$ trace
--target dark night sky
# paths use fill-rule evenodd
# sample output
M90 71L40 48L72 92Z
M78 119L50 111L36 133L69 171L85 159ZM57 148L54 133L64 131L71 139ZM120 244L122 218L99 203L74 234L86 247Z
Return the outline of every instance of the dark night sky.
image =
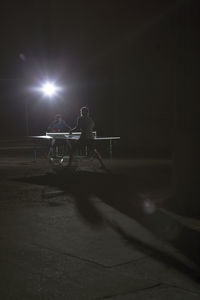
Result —
M19 136L25 134L24 102L28 98L29 106L31 134L44 133L47 125L56 112L61 112L66 120L72 125L81 105L88 104L91 110L91 114L96 121L98 133L105 135L122 135L122 142L128 139L130 143L143 147L150 145L159 148L170 148L173 128L173 108L176 95L176 86L177 66L181 65L181 55L183 56L184 41L185 34L190 37L189 30L196 28L198 13L195 7L199 8L198 1L159 0L121 1L49 1L18 1L14 4L5 3L1 5L0 15L1 23L0 29L1 43L0 72L0 95L1 107L0 136L11 135ZM62 97L55 102L51 103L26 89L48 74L66 86L66 90ZM25 61L19 58L20 53L25 54ZM197 30L191 30L193 35L197 34ZM195 44L191 49L200 49ZM189 2L192 4L187 15L188 8Z

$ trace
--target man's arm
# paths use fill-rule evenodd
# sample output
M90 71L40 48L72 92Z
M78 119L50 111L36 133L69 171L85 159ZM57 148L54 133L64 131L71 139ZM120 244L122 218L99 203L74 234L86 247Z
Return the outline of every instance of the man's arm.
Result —
M77 122L75 126L75 127L70 130L71 133L74 131L79 129L80 131L80 118L77 118Z
M63 123L64 131L69 131L70 132L71 131L71 127L63 120Z

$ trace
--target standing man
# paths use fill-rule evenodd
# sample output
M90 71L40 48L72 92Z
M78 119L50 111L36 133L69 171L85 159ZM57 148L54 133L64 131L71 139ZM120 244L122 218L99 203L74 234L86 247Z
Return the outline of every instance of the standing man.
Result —
M77 118L77 123L75 127L71 131L71 133L76 130L80 130L81 131L81 135L79 139L76 144L72 147L72 150L70 155L69 162L68 166L70 167L71 165L74 153L76 150L81 148L87 146L89 151L89 154L93 154L99 161L101 165L102 168L106 169L106 168L101 157L100 153L96 150L94 138L93 131L95 124L92 118L89 117L89 109L86 107L82 107L80 110L80 117Z
M62 118L61 114L57 114L56 113L55 118L49 125L47 129L47 132L56 133L60 133L68 131L69 131L70 133L71 129ZM60 151L58 150L62 149L62 155L64 154L65 146L65 141L57 139L52 139L50 146L49 152L48 156L50 157L52 155L56 157ZM68 140L67 143L67 145L70 150L71 150L71 145Z

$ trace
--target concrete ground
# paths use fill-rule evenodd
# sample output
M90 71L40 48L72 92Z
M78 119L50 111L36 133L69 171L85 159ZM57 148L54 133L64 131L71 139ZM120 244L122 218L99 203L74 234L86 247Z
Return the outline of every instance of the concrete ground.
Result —
M200 275L199 271L200 259L199 253L200 221L179 216L167 209L166 204L171 194L171 162L166 160L115 160L106 162L112 173L105 173L85 162L81 162L78 170L63 171L55 175L46 159L40 159L34 162L29 158L0 156L0 298L4 300L11 299L15 300L44 299L67 299L71 300L82 299L134 299L172 299L200 299Z

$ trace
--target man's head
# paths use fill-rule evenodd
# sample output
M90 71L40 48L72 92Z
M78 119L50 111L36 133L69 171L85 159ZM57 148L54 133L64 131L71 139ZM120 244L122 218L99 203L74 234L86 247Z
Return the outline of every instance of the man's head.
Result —
M89 109L86 107L82 107L80 110L81 116L88 116L89 114Z
M58 123L62 118L61 114L57 114L55 115L55 119Z

